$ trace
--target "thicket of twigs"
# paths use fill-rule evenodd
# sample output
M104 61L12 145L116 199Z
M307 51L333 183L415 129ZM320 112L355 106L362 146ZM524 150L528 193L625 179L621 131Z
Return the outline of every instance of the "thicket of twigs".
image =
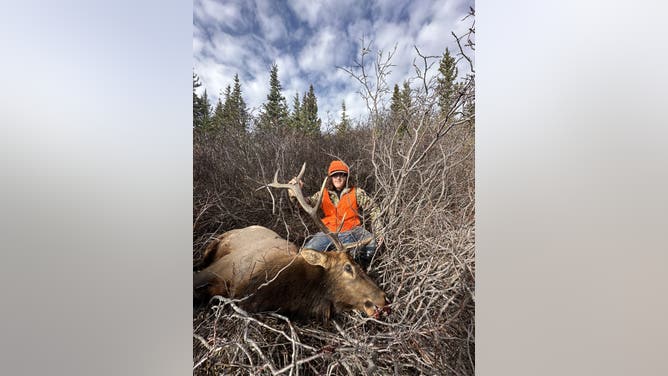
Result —
M234 228L257 224L269 227L299 245L316 228L299 209L290 204L286 192L269 192L264 186L278 169L280 182L295 176L303 162L307 163L304 192L310 194L319 188L330 159L340 158L350 164L352 177L374 197L381 209L385 230L385 247L380 249L371 265L369 274L390 297L392 313L379 319L368 318L356 313L337 315L327 326L317 322L294 322L276 313L249 314L227 299L218 299L194 311L194 374L339 375L474 374L474 348L475 265L474 256L474 115L462 111L463 104L474 102L474 80L472 74L463 82L449 111L437 110L435 82L425 78L430 59L419 55L417 79L421 86L412 93L414 108L405 115L409 128L401 131L402 121L375 107L386 89L380 80L371 80L373 74L354 67L349 71L366 90L370 113L368 121L345 134L308 136L285 130L251 134L228 132L195 134L194 157L194 262L198 261L206 244L213 236ZM383 74L383 64L389 64L388 55L376 56L375 74Z

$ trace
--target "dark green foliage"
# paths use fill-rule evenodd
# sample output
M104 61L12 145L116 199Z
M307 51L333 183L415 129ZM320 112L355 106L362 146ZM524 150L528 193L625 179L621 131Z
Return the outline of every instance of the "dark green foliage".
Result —
M288 124L291 129L298 130L303 133L313 135L320 133L321 120L318 116L318 112L317 99L312 85L310 85L308 92L303 95L301 103L297 92L293 98L293 108L288 120Z
M311 84L308 92L304 95L301 107L302 119L301 129L304 133L311 134L319 134L320 132L321 120L318 116L318 112L317 99L314 93L313 85Z
M198 103L198 96L196 93L196 89L200 87L201 85L201 83L197 74L193 72L193 108L195 108L197 103Z
M227 106L229 101L229 112L226 119L229 125L234 128L240 130L246 130L248 124L249 118L248 112L246 108L246 105L241 93L241 85L239 79L238 74L235 74L234 81L234 87L229 97L226 102Z
M250 117L244 100L241 91L241 85L237 74L234 78L234 89L229 84L219 98L213 111L211 114L211 106L206 104L208 101L206 90L201 98L197 97L194 93L194 113L199 114L195 116L195 127L201 130L208 131L225 129L229 128L238 130L245 131L250 121Z
M401 97L399 87L396 83L393 90L393 94L391 100L391 107L390 105L391 115L394 117L398 117L401 111Z
M213 128L220 129L223 125L225 117L225 106L223 103L227 104L227 99L229 96L229 92L230 88L228 84L224 95L225 101L224 103L221 98L223 98L223 94L219 95L217 103L214 110L213 119Z
M411 95L411 90L408 81L404 81L403 86L403 88L400 96L401 100L402 107L404 111L409 112L412 106Z
M336 131L337 135L340 135L345 133L349 131L351 127L350 119L349 118L346 112L346 108L345 101L342 101L342 105L341 118L340 122L336 124Z
M202 86L201 82L197 74L193 72L193 127L197 129L207 129L211 124L211 106L209 102L206 89L201 97L196 93L196 89Z
M272 66L270 74L270 88L269 93L267 96L267 102L263 105L263 109L257 126L262 130L266 130L274 128L284 127L287 123L288 115L288 111L285 98L281 92L282 88L278 76L278 66L274 63Z
M205 89L201 97L198 97L196 101L196 106L193 110L193 124L194 128L198 129L207 130L212 128L213 122L211 105L208 98L207 90Z
M395 84L391 101L390 111L390 115L393 120L398 123L397 132L399 136L406 134L410 120L412 107L411 92L409 83L406 80L403 84L403 89L399 90L399 85Z
M289 120L289 124L292 129L301 129L302 120L302 112L300 99L298 93L295 93L293 100L293 109Z
M457 77L458 71L456 65L455 59L451 56L448 48L446 48L445 52L440 62L438 72L439 70L438 85L437 89L438 95L438 101L441 111L447 112L454 101L457 90L455 82Z

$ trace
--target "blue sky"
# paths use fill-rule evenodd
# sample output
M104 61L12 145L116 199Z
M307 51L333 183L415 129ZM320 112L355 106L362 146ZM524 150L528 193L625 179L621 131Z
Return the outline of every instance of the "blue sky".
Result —
M470 0L416 0L333 1L301 0L278 1L264 0L247 1L227 0L195 0L193 6L193 65L213 103L228 84L231 84L235 73L239 74L244 99L255 114L259 112L269 90L269 73L272 62L277 62L284 97L291 109L295 92L301 97L312 83L318 100L319 114L325 124L328 119L338 121L341 110L341 102L345 100L348 114L355 119L366 114L366 107L358 92L359 83L338 67L350 67L361 50L361 38L372 42L371 49L389 51L398 46L392 62L395 66L387 80L390 87L416 75L412 62L417 56L413 45L417 46L424 55L442 55L447 46L453 53L459 50L451 33L464 34L471 20L462 21L474 3ZM462 61L459 66L461 75L468 70Z

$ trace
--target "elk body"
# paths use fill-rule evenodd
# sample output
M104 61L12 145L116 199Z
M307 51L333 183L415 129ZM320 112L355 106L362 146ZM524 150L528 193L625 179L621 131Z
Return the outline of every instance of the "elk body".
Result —
M386 303L385 294L352 259L346 252L320 252L304 248L299 252L294 244L283 239L274 232L261 226L251 226L225 233L210 243L204 253L204 264L209 266L194 275L195 297L201 300L216 295L239 299L239 306L252 312L276 311L298 319L312 317L326 321L335 313L350 310L358 310L370 316L377 315Z
M252 312L275 311L296 318L314 317L326 321L335 313L351 310L356 310L376 317L386 310L386 295L366 274L346 251L346 246L342 245L334 235L327 231L338 251L320 252L308 249L299 250L294 244L282 238L272 230L259 226L252 226L241 229L231 230L219 236L208 245L204 252L202 265L203 269L194 275L193 283L195 300L207 299L215 295L236 299L241 307ZM270 187L290 189L307 212L321 228L327 229L316 214L318 203L312 207L307 206L298 184L278 184L276 177ZM297 180L304 174L304 165Z

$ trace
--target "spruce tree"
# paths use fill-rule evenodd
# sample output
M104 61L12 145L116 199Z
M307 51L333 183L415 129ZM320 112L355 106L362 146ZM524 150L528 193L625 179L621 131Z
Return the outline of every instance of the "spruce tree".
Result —
M213 128L219 129L223 127L224 119L224 115L223 108L224 106L221 99L222 95L222 91L218 98L214 111L213 119L212 124L213 122Z
M392 95L390 108L391 112L390 115L393 120L398 123L397 130L400 135L404 134L407 130L412 105L411 100L411 90L408 82L404 81L402 90L400 90L398 84L395 84Z
M206 89L201 97L197 97L196 103L194 104L193 113L193 127L200 129L207 130L211 127L212 121L211 111L211 107Z
M225 90L224 97L224 103L222 111L222 127L229 130L232 125L233 121L233 108L231 100L231 86L227 85Z
M440 75L437 80L438 82L437 90L438 94L438 102L439 106L443 112L449 111L450 106L452 105L455 98L456 89L455 82L458 72L456 65L455 58L451 56L448 48L446 48L445 52L440 62L438 71Z
M351 127L349 117L347 116L346 109L345 101L346 100L342 101L342 106L341 119L339 123L337 124L336 131L337 134L343 134L349 131Z
M199 98L197 94L196 93L196 89L200 87L201 83L199 78L197 74L193 71L193 108L196 108L196 105L199 104Z
M200 129L202 128L203 115L202 100L200 96L196 93L196 89L202 86L200 79L197 74L193 70L193 127Z
M393 96L392 94L390 109L391 113L391 117L394 119L399 119L400 117L401 110L402 106L401 95L399 88L399 87L396 83L393 90Z
M408 81L404 81L403 86L403 90L401 91L400 98L401 98L402 110L407 113L410 113L411 107L412 109L411 93L411 89L409 85Z
M411 90L408 82L404 81L403 85L403 89L400 94L401 110L401 117L400 125L398 131L401 136L408 130L408 125L410 120L411 114L412 105L411 100Z
M301 105L299 97L299 93L295 93L295 95L293 98L293 109L290 118L289 124L291 128L296 129L301 129L302 125L302 112Z
M281 93L282 88L278 76L278 68L275 62L272 66L270 74L270 90L267 96L267 101L263 106L263 110L260 116L260 127L264 129L276 128L284 126L286 122L288 114L287 105L285 99Z
M321 120L318 116L318 112L317 99L314 93L313 85L311 84L308 92L304 95L301 109L303 117L302 130L306 133L312 134L316 134L320 133Z
M206 88L202 96L202 106L203 122L202 124L205 129L210 129L212 124L212 107L209 100L207 92Z
M245 131L248 124L248 119L249 117L245 102L242 96L241 91L241 85L239 79L238 74L235 74L234 83L234 87L231 98L233 102L234 116L234 126L239 130Z

